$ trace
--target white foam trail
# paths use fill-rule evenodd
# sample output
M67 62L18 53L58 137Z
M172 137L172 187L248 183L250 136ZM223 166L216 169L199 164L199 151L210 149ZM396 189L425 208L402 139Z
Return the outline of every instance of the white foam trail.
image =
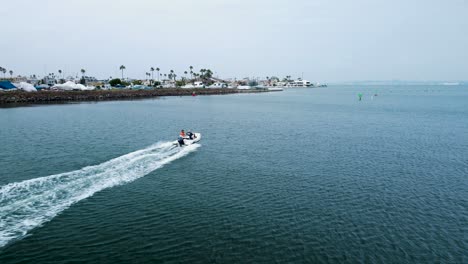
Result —
M94 166L85 167L80 170L43 177L8 184L0 187L0 247L5 246L9 241L25 236L28 231L43 224L51 219L74 203L91 196L98 191L135 180L195 150L201 145L197 144L190 145L183 148L175 147L169 142L164 143L158 143L144 149L133 152Z

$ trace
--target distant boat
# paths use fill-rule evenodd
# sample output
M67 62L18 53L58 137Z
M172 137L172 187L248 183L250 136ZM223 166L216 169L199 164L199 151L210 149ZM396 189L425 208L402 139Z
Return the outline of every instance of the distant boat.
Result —
M8 90L12 91L17 89L17 87L13 85L10 81L0 81L0 90L3 91Z
M41 84L34 87L38 90L50 89L50 86L46 84Z
M146 86L144 85L134 85L129 89L136 90L141 90L146 89Z
M51 89L56 90L63 90L67 91L75 90L73 91L86 90L93 90L96 88L92 86L86 86L82 84L73 82L72 81L68 81L62 84L55 84L55 85L51 87Z
M283 91L283 88L279 87L268 87L268 89L267 87L268 91Z
M284 82L278 82L276 85L276 87L290 88L299 87L303 87L307 88L311 87L315 87L315 85L311 82L306 80L300 79L296 80L288 80Z
M300 79L298 80L297 80L292 83L292 87L312 87L315 85L310 82L310 81Z

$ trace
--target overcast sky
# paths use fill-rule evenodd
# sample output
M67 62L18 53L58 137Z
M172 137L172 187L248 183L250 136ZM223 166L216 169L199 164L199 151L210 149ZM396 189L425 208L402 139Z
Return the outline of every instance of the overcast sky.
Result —
M257 77L290 75L297 78L303 73L305 78L312 81L329 82L360 80L468 80L468 0L269 0L43 0L0 1L1 34L0 45L0 66L22 75L36 74L41 75L61 69L68 74L76 74L83 67L88 75L103 78L120 76L119 66L123 64L127 69L124 75L137 78L144 78L150 67L160 67L163 74L173 68L179 75L192 64L196 69L211 68L220 77Z

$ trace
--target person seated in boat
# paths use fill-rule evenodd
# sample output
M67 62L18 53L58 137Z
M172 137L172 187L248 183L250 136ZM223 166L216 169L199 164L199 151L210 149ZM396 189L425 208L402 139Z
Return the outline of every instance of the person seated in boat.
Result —
M185 138L186 136L185 131L183 130L181 130L180 135L180 137Z
M190 132L192 131L190 129L187 133L187 135L191 141L192 140L196 137L194 134L195 133Z
M177 142L178 140L179 146L185 145L184 138L181 136L179 136Z

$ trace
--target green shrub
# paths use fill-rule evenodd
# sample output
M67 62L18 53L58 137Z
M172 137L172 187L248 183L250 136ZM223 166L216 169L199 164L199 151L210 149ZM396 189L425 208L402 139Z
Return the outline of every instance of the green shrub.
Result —
M109 81L109 84L113 87L115 87L117 85L122 84L122 81L119 79L113 79Z

